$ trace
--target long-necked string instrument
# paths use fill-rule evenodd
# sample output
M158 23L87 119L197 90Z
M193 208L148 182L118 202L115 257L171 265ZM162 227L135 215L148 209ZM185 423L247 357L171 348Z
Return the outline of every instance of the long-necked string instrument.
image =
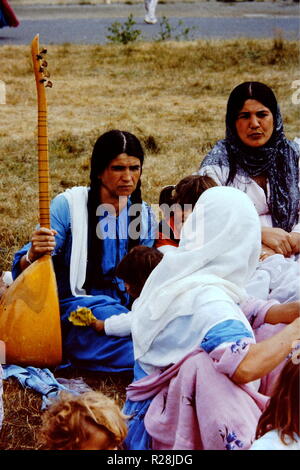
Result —
M5 345L7 363L22 364L41 367L58 365L62 358L62 345L59 306L56 281L55 275L50 255L45 255L37 260L21 273L5 293L0 300L0 339ZM48 159L47 104L45 86L53 86L48 79L47 64L44 58L46 50L39 51L39 35L36 35L31 44L31 49L36 83L38 102L38 162L39 184L39 216L40 226L50 228L49 166Z

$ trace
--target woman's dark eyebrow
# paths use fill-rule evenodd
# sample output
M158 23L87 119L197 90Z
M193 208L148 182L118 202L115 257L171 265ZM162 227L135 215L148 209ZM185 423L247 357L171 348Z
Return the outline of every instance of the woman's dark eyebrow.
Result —
M242 111L238 113L237 117L250 115L251 113L248 111ZM257 111L255 111L255 114L263 113L267 113L270 112L266 109L261 109Z
M140 169L140 165L113 165L112 164L111 169L121 169L119 170L129 168L131 170L136 169Z
M262 110L257 111L257 113L268 113L270 112L266 109L262 109Z

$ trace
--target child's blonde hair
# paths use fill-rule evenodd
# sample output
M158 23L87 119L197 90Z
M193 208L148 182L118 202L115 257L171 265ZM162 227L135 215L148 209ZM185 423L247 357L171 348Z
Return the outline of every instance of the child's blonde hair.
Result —
M99 392L92 391L76 396L67 392L62 392L59 397L52 403L43 416L43 420L40 439L45 449L52 450L71 450L80 449L82 444L91 437L88 424L92 424L107 434L110 449L120 446L127 434L126 417L121 411L115 401Z

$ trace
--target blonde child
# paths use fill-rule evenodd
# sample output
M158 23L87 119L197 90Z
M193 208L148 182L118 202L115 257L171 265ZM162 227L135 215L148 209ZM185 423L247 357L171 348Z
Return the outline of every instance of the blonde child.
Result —
M44 449L51 450L115 450L121 447L123 441L127 433L126 419L115 402L100 392L92 391L76 396L66 392L61 393L59 398L52 403L43 416L43 423L41 429L41 437L40 439Z

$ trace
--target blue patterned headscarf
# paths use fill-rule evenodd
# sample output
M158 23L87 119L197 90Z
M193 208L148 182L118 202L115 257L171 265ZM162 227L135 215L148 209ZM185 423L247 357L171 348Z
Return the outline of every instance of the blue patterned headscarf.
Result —
M226 124L226 139L219 141L203 161L201 167L213 164L217 164L229 167L229 174L226 184L232 183L236 174L240 174L251 177L262 175L266 176L270 186L270 198L268 203L274 227L279 227L290 232L298 220L299 190L298 184L299 180L299 150L296 144L288 140L284 134L282 118L274 93L268 86L258 82L245 82L236 87L232 92L227 103ZM271 110L274 121L274 130L272 136L266 144L258 148L249 147L243 143L237 135L236 126L236 119L246 99L255 99Z

